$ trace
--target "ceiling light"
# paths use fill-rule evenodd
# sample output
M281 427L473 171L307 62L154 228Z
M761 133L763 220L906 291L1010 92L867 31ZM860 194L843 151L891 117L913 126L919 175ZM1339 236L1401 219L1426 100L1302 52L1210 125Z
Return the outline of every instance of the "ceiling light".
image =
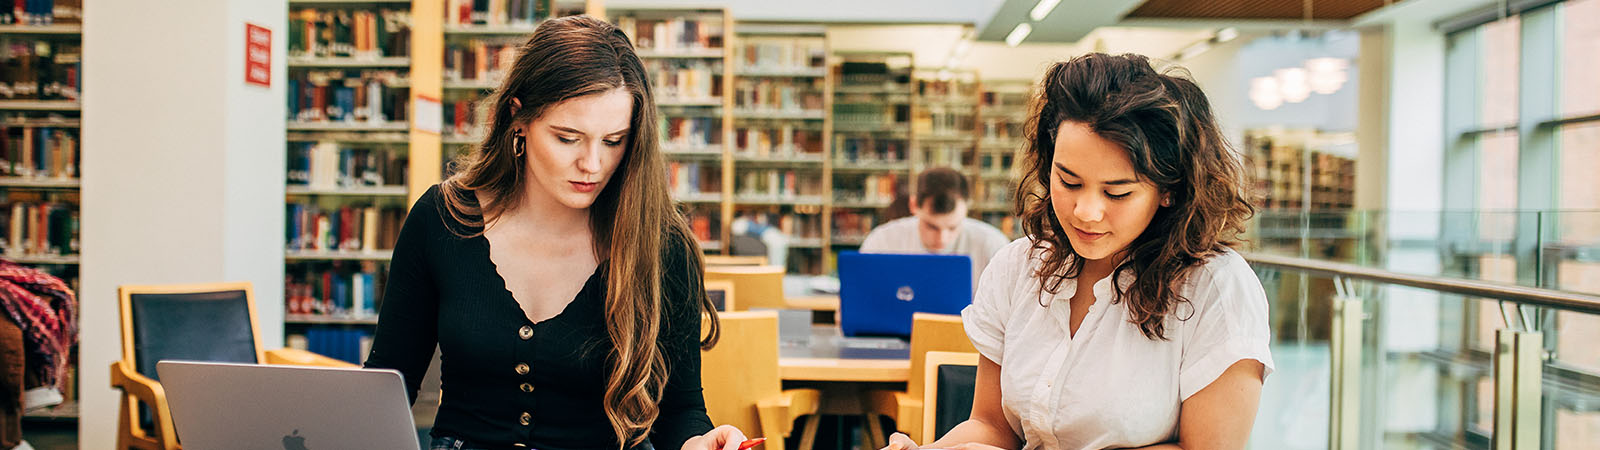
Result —
M1007 46L1014 47L1018 45L1028 36L1031 31L1031 26L1027 23L1020 23L1009 33L1005 39Z
M1260 109L1265 110L1272 110L1277 108L1282 105L1283 100L1277 79L1268 75L1267 77L1258 77L1251 80L1249 93L1248 95L1253 104Z
M1040 0L1032 10L1030 11L1029 16L1035 22L1043 20L1060 2L1060 0Z
M1299 103L1309 98L1311 91L1308 79L1308 70L1298 67L1274 70L1274 76L1277 80L1284 101L1290 103Z
M1237 29L1232 27L1226 27L1218 30L1214 36L1217 43L1224 43L1236 39L1239 33Z

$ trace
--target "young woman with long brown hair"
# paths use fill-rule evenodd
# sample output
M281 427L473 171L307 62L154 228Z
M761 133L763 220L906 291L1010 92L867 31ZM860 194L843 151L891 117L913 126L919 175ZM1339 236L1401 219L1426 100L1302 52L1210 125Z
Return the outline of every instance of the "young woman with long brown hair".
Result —
M651 86L628 38L616 27L588 16L548 20L536 29L488 105L489 128L481 144L457 163L460 171L422 195L411 210L398 238L368 367L398 369L404 376L413 402L437 344L441 352L443 396L432 432L431 448L468 449L532 448L557 449L682 448L700 450L735 448L745 437L730 426L713 429L705 411L699 375L700 350L716 342L715 312L702 290L700 250L669 197ZM701 340L702 314L712 322L711 332Z
M982 277L973 304L962 313L968 335L981 354L971 417L929 447L1085 449L1122 448L1177 449L1243 449L1247 442L1265 377L1272 369L1266 296L1253 271L1231 247L1251 213L1241 162L1222 137L1203 92L1189 79L1157 72L1143 56L1091 54L1053 65L1040 85L1027 128L1025 172L1015 201L1028 235L998 252ZM889 448L916 448L908 437L896 433Z

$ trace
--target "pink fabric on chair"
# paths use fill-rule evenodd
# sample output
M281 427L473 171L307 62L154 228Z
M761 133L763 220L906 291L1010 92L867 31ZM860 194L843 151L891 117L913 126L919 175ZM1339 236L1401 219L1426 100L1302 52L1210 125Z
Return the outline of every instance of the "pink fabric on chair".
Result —
M26 368L45 385L64 390L67 379L64 375L70 362L71 349L78 339L75 295L70 287L60 279L42 271L20 265L0 258L0 309L22 329L26 353L30 361L39 361L38 365Z

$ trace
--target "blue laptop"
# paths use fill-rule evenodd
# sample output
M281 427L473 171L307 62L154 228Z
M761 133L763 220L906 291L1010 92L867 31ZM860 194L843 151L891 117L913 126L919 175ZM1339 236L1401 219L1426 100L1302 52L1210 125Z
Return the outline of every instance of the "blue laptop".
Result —
M972 300L972 264L969 257L962 255L920 255L843 252L839 256L838 267L840 282L840 328L844 335L910 336L913 313L959 314Z

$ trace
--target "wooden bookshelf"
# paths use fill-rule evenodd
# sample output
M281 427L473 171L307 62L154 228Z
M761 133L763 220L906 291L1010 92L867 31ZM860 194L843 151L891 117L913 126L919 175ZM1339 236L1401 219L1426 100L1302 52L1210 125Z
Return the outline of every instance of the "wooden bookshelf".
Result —
M973 179L973 205L969 215L991 224L1013 239L1020 237L1023 233L1020 223L1013 214L1013 200L1026 141L1023 133L1028 115L1029 94L1035 83L1030 80L980 80L977 123L974 131L977 141L976 159L969 174Z
M829 103L832 120L829 139L830 145L827 169L828 186L826 190L829 204L825 206L828 234L823 273L835 272L837 252L857 247L871 229L888 221L884 213L899 192L909 194L917 137L913 124L916 88L913 57L910 53L860 52L833 52L830 58Z
M8 162L0 173L0 224L6 225L5 233L0 235L1 258L45 272L74 287L78 286L81 255L79 225L82 211L81 198L82 137L81 126L82 77L67 73L82 62L82 40L81 5L45 1L52 9L51 25L0 24L0 37L13 47L8 50L5 83L30 81L37 87L30 93L16 92L16 98L0 101L0 138L7 141L0 159ZM62 404L23 413L25 435L33 422L75 422L79 415L77 371L79 361L70 359ZM32 144L43 151L22 152ZM74 343L72 354L78 353Z

